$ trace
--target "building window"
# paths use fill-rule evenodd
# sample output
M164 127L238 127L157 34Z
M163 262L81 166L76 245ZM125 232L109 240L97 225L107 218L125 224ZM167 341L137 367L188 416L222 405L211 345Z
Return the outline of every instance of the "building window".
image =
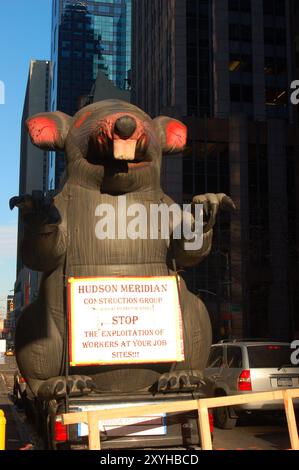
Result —
M270 76L273 75L287 75L287 62L286 58L272 57L268 56L270 57L265 57L265 69L264 67L265 74Z
M236 102L240 102L241 100L241 94L240 85L230 85L230 97L231 101Z
M285 16L286 11L286 7L285 0L263 0L263 5L264 15L281 16Z
M251 0L229 0L229 4L228 2L229 7L229 11L236 11L247 12L251 12Z
M232 41L251 42L252 40L252 30L251 25L239 24L230 24L229 27L229 39Z
M247 102L249 103L253 101L253 90L252 86L248 85L244 85L232 84L230 86L230 98L232 102Z
M242 85L241 89L242 95L241 97L243 102L247 102L249 103L253 101L253 90L252 86L246 85Z
M269 106L286 106L287 104L288 92L284 89L267 87L266 90L266 105Z
M230 54L229 69L230 72L232 73L240 71L245 72L252 72L252 57L251 55L243 54Z
M286 45L286 30L281 28L264 27L264 41L266 45L273 45L282 46Z
M193 115L209 115L211 104L210 100L211 90L211 71L210 40L212 27L210 13L210 4L205 0L188 0L186 5L187 23L187 79L188 83L187 94L187 98L188 114Z
M61 57L64 58L70 58L70 51L66 50L62 50L61 53Z

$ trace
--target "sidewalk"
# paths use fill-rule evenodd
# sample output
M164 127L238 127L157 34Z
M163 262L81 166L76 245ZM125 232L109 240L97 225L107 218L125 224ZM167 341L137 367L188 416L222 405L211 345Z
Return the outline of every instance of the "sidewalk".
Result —
M24 427L18 415L18 414L9 398L7 386L5 382L5 376L0 371L0 407L4 412L6 420L6 446L5 450L19 450L25 446L28 442L28 437L25 432Z

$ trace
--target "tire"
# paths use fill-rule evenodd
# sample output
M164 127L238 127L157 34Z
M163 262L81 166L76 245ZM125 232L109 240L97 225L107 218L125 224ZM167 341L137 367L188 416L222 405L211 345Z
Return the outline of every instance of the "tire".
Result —
M229 412L229 408L227 407L220 407L214 409L214 414L215 424L218 428L228 430L230 430L234 428L236 424L237 420L236 418L231 418Z

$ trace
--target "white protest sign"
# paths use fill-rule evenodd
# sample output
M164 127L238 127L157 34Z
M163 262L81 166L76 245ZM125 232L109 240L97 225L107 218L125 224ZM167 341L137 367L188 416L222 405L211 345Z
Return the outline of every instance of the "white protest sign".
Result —
M100 365L148 363L179 362L184 360L181 314L176 278L172 276L164 277L121 277L99 278L69 278L69 342L70 362L71 366L88 365Z

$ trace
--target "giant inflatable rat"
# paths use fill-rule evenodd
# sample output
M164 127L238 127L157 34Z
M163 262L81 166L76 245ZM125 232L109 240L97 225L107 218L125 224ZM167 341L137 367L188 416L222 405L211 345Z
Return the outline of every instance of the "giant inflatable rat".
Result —
M27 125L33 144L45 150L59 150L65 152L67 166L64 184L54 198L35 192L31 196L27 195L12 198L9 205L19 207L24 221L24 236L21 252L24 263L30 268L44 273L37 300L24 309L17 325L15 343L17 361L21 372L35 395L48 398L62 396L66 393L65 371L66 357L66 279L70 276L156 276L173 274L175 265L179 268L199 264L209 253L211 248L213 228L219 207L234 207L229 196L210 194L195 197L193 203L203 203L206 215L202 248L194 251L184 250L184 240L172 240L171 244L166 239L100 240L95 236L95 210L99 204L108 203L117 209L118 195L126 195L127 204L139 202L148 209L150 204L172 204L172 200L163 193L160 184L160 168L163 155L182 151L186 143L187 129L181 122L167 117L152 119L137 107L118 100L107 100L90 105L79 111L73 118L60 112L38 114L29 119ZM71 367L69 371L68 393L87 392L94 387L101 392L134 392L156 388L180 388L201 383L201 372L206 364L211 342L211 332L209 316L201 300L187 290L184 281L180 278L180 296L184 330L185 362L173 364L159 364Z

